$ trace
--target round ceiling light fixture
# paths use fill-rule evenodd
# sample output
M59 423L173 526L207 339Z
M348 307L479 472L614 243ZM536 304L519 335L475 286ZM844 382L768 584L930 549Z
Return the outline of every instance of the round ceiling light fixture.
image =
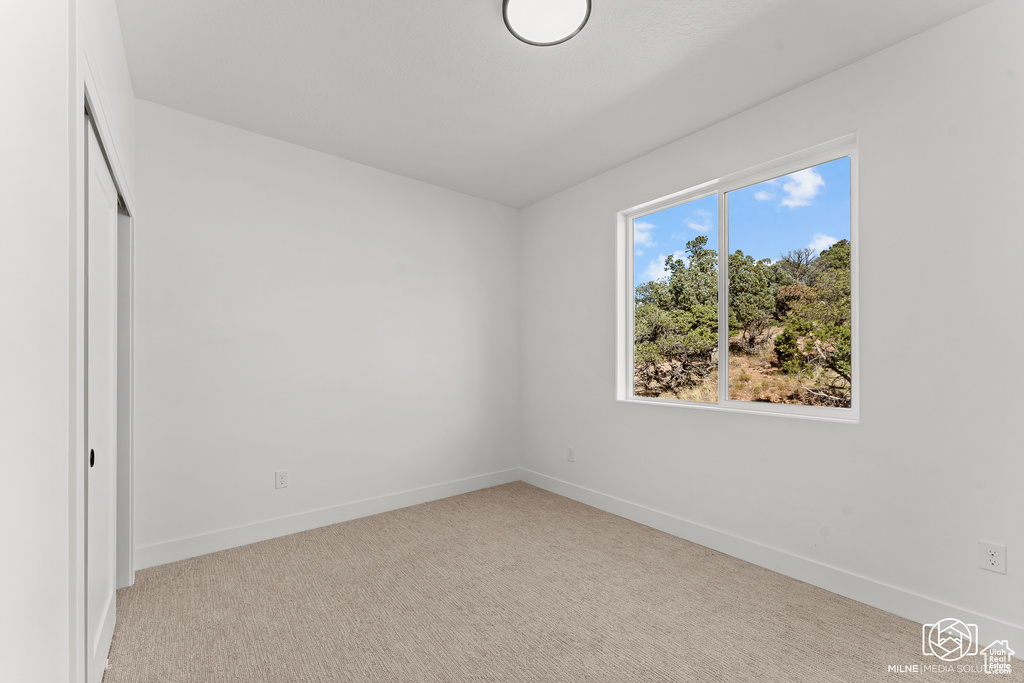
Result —
M503 16L505 24L511 34L523 42L535 46L552 46L567 41L581 31L589 19L591 11L591 0L503 0Z

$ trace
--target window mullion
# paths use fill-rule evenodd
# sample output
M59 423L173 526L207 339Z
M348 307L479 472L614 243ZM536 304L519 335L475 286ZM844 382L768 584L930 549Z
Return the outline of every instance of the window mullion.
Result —
M728 398L729 339L728 318L728 223L726 194L721 188L718 192L718 323L718 402L723 405Z
M626 253L630 255L627 265L625 276L626 296L626 308L625 315L627 335L625 348L626 360L623 370L625 374L624 383L625 394L631 397L635 395L635 370L634 349L635 341L634 337L635 325L635 294L634 273L635 267L633 254L635 249L634 242L634 217L626 221L627 228L625 237L626 243Z

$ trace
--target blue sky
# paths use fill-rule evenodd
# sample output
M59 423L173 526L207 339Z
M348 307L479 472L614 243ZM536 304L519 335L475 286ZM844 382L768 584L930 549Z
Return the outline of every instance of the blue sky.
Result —
M850 159L846 157L728 193L729 213L729 251L741 250L757 259L766 258L777 260L782 253L809 246L820 252L841 239L850 239ZM665 276L664 262L667 254L684 255L686 242L699 235L707 235L709 248L717 249L717 196L713 195L644 216L634 221L634 256L635 286Z

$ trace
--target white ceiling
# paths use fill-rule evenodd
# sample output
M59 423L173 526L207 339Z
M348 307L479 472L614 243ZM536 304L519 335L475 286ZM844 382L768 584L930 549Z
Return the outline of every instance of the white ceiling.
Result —
M532 47L515 40L504 27L498 0L116 0L136 97L517 208L538 200L981 5L988 0L595 0L590 21L579 35L558 47Z

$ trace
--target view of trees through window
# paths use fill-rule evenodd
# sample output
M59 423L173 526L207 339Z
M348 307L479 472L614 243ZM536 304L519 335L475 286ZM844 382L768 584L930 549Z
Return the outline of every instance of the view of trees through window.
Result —
M728 330L728 399L735 400L850 408L852 397L850 159L845 157L726 193L728 260L727 326ZM711 403L718 402L719 363L718 194L714 194L633 219L634 277L634 395Z

